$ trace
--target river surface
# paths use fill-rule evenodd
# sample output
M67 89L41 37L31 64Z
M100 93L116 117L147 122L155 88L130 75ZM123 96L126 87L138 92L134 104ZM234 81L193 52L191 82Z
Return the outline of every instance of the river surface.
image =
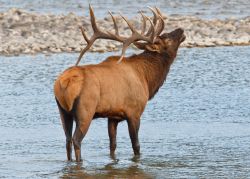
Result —
M173 65L167 80L156 96L148 104L142 117L140 131L141 155L140 159L134 159L127 128L126 122L121 123L118 128L116 159L110 159L109 154L109 143L106 119L94 120L82 144L83 163L66 162L65 139L53 93L53 83L57 75L66 68L75 63L78 54L63 54L9 57L0 56L0 159L0 178L78 178L82 177L121 178L221 178L250 178L250 51L250 47L216 47L214 48L206 48L180 49L178 57ZM82 63L97 63L113 53L100 54L96 53L88 53Z
M0 11L5 11L10 8L20 8L25 9L29 11L33 11L42 13L61 14L66 14L70 12L73 12L79 15L88 15L88 4L91 3L95 10L95 14L100 17L108 16L108 10L116 12L121 12L125 15L131 17L135 15L139 10L146 10L146 6L156 6L160 8L164 13L171 15L190 15L197 16L201 18L210 19L214 19L221 18L219 19L232 18L239 18L243 17L250 16L250 0L184 0L153 0L149 1L141 0L121 0L123 1L115 0L81 0L83 1L75 0L62 0L58 1L46 0L0 0Z

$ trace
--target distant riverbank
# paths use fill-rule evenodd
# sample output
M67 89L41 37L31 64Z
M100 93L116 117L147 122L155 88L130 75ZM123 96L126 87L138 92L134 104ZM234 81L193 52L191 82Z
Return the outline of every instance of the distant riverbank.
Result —
M62 15L42 14L27 12L23 10L11 8L7 11L0 13L0 40L1 44L0 49L0 55L12 55L26 54L47 53L72 52L79 52L86 44L79 29L79 25L83 25L90 36L92 31L88 17L79 16L70 12L68 15ZM166 23L165 27L165 31L170 31L178 27L181 27L185 29L186 39L182 46L187 47L203 47L222 46L245 45L250 45L250 16L248 17L237 19L213 20L202 19L192 16L184 16L176 15L168 16L166 14L164 18ZM117 42L104 40L100 40L95 43L90 51L99 52L112 51L120 49L121 44ZM108 16L97 21L98 25L108 31L113 30L113 24L111 18ZM118 16L117 16L120 34L129 35L130 31L124 21ZM131 20L138 30L141 23L139 18Z

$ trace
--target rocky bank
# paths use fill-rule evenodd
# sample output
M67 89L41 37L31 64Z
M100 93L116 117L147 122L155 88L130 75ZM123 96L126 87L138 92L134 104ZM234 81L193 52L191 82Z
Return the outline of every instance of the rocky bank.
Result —
M83 25L90 36L92 31L88 16L86 17L78 16L72 13L65 15L41 14L27 12L19 9L11 9L0 14L0 55L7 55L31 54L40 53L78 52L84 47L86 43L83 38L79 29L79 25ZM164 19L166 23L165 27L165 31L170 31L178 27L185 28L186 40L181 46L188 47L205 47L220 46L243 45L250 45L250 16L242 19L210 20L198 19L200 18L189 16L170 16L164 15ZM121 46L121 43L107 40L98 40L93 46L90 51L97 52L101 52L119 50ZM108 16L97 21L99 26L109 31L113 30L113 23L111 18ZM117 15L119 26L119 33L126 35L130 35L130 31L124 21ZM141 23L139 16L131 20L136 27L139 28Z

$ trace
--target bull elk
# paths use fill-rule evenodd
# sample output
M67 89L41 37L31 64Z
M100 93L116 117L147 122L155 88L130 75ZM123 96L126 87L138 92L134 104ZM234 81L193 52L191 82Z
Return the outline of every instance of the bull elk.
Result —
M94 33L90 39L87 36L83 27L81 28L82 34L88 45L81 51L76 65L65 70L56 80L54 86L54 92L58 106L62 123L66 137L67 160L72 160L72 141L74 146L76 161L81 161L81 142L88 130L92 119L103 117L108 117L108 131L110 143L110 153L113 157L116 147L117 124L126 119L133 150L135 155L140 155L140 147L138 138L138 134L140 123L140 118L148 101L155 95L164 82L177 53L179 46L185 39L184 31L179 28L169 33L162 33L164 26L164 22L159 8L150 8L153 14L152 20L141 13L142 17L142 27L140 33L125 17L121 16L126 22L132 33L131 37L126 37L119 34L115 17L110 12L114 25L115 33L103 31L97 26L92 6L89 7L90 13L91 23ZM77 66L84 53L91 47L95 40L100 38L105 39L109 39L121 42L123 45L121 56L111 56L99 64L94 64L81 66ZM141 54L125 57L125 51L132 43L139 49L144 50ZM72 136L73 121L75 121L76 125L73 137ZM150 28L146 26L147 22L150 22Z

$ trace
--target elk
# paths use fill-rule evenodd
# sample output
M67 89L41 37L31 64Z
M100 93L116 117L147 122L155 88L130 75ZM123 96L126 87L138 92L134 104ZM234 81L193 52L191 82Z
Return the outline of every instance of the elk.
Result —
M152 99L164 82L177 53L179 46L185 39L184 30L179 28L169 33L162 33L165 24L160 11L158 8L150 8L153 13L152 20L141 13L142 17L142 27L140 33L125 17L121 16L126 22L132 33L130 37L124 37L119 34L115 17L110 12L114 25L115 33L100 30L96 23L94 12L91 6L89 7L90 13L91 23L94 33L90 39L85 35L85 30L81 27L82 34L88 45L82 50L75 66L69 68L59 75L54 84L54 92L66 138L66 143L67 159L72 161L72 142L74 146L76 161L81 161L81 143L93 119L102 117L108 118L108 131L110 143L110 152L111 156L115 155L117 126L119 122L126 120L135 157L140 155L140 148L138 136L141 116L148 101ZM100 38L105 39L109 39L121 42L123 45L121 56L111 56L100 63L81 66L77 66L84 53L91 47L95 40ZM125 50L132 44L144 51L137 55L125 57ZM72 138L72 136L73 120L77 124ZM148 20L150 24L149 28L145 27Z

